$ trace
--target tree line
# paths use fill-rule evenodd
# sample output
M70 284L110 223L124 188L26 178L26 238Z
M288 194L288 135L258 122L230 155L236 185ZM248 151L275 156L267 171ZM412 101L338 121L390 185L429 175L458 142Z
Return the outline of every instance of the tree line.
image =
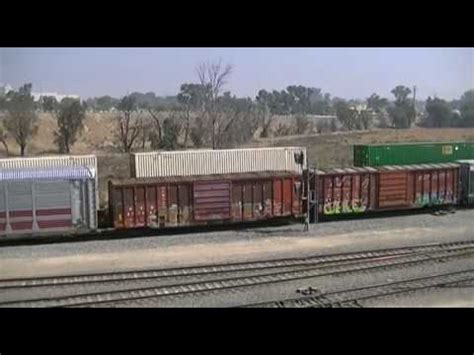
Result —
M31 94L32 84L26 84L0 98L0 110L7 112L0 125L0 142L8 153L7 136L12 137L20 148L21 156L25 155L28 142L36 134L38 126L38 110L49 112L56 118L57 128L54 134L54 141L60 153L68 153L83 131L83 124L87 111L113 111L116 128L114 133L116 146L123 152L146 148L170 150L194 147L211 147L215 149L237 146L248 141L254 136L267 137L271 135L303 134L307 132L311 115L334 116L329 120L319 120L316 125L317 132L343 130L347 131L365 129L375 126L383 128L411 128L416 120L418 125L428 127L474 127L474 90L469 90L458 100L447 101L439 98L428 98L423 112L418 111L410 88L400 85L391 90L394 99L390 100L374 93L364 101L335 98L318 88L292 85L283 90L260 90L254 99L237 97L225 88L233 72L233 66L217 63L201 63L196 69L197 82L183 83L177 96L159 97L151 92L143 94L136 92L119 99L108 96L93 98L83 101L67 98L58 103L54 97L43 97L36 103ZM291 124L273 124L277 116L291 119Z

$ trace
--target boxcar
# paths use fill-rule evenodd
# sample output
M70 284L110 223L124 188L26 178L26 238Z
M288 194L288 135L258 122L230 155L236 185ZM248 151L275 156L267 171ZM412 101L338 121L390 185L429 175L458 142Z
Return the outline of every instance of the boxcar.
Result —
M457 162L461 165L460 171L461 177L461 197L460 195L462 205L471 207L474 206L474 160L461 160Z
M0 174L0 236L46 234L61 232L88 232L97 228L95 181L95 176L87 167L70 167L42 168L30 169L1 169Z
M373 167L356 167L326 170L318 170L312 186L317 189L318 213L321 217L333 215L352 214L358 214L371 212L421 208L432 206L457 204L459 200L459 173L460 165L452 163L444 164L431 164Z
M398 143L388 144L356 145L353 146L354 162L354 166L371 166L373 167L387 165L398 165L454 162L461 159L474 159L474 143L460 142L456 142L436 143L433 142L429 143Z
M199 176L132 179L113 180L109 181L109 213L112 219L112 223L115 228L137 228L141 227L160 228L201 225L220 223L233 223L264 220L283 217L293 217L297 218L303 216L302 190L302 176L293 172L258 172L254 173Z

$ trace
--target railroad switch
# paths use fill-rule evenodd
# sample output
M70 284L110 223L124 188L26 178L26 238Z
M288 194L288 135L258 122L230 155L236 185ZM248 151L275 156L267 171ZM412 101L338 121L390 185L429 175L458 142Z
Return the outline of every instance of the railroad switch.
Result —
M306 296L306 295L319 294L320 292L319 290L311 287L309 287L305 289L297 289L296 292Z

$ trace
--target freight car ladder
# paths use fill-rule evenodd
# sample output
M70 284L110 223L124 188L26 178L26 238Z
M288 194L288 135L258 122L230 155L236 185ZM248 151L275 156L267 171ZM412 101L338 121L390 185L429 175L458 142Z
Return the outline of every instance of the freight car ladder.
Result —
M305 192L303 197L303 201L306 205L305 231L309 230L309 223L318 223L318 208L317 204L318 202L316 178L316 167L310 166L304 174L305 178Z

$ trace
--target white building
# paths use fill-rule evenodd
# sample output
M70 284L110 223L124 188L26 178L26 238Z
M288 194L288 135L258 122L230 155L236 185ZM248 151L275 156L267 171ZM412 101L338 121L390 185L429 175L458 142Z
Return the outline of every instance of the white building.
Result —
M42 97L54 97L59 103L62 99L67 98L69 98L81 100L79 95L72 95L67 94L65 95L59 94L55 92L43 92L39 93L35 92L33 92L31 93L34 98L35 101L39 101L41 98Z
M0 96L5 95L10 91L14 90L12 86L8 84L4 85L5 84L0 83Z

